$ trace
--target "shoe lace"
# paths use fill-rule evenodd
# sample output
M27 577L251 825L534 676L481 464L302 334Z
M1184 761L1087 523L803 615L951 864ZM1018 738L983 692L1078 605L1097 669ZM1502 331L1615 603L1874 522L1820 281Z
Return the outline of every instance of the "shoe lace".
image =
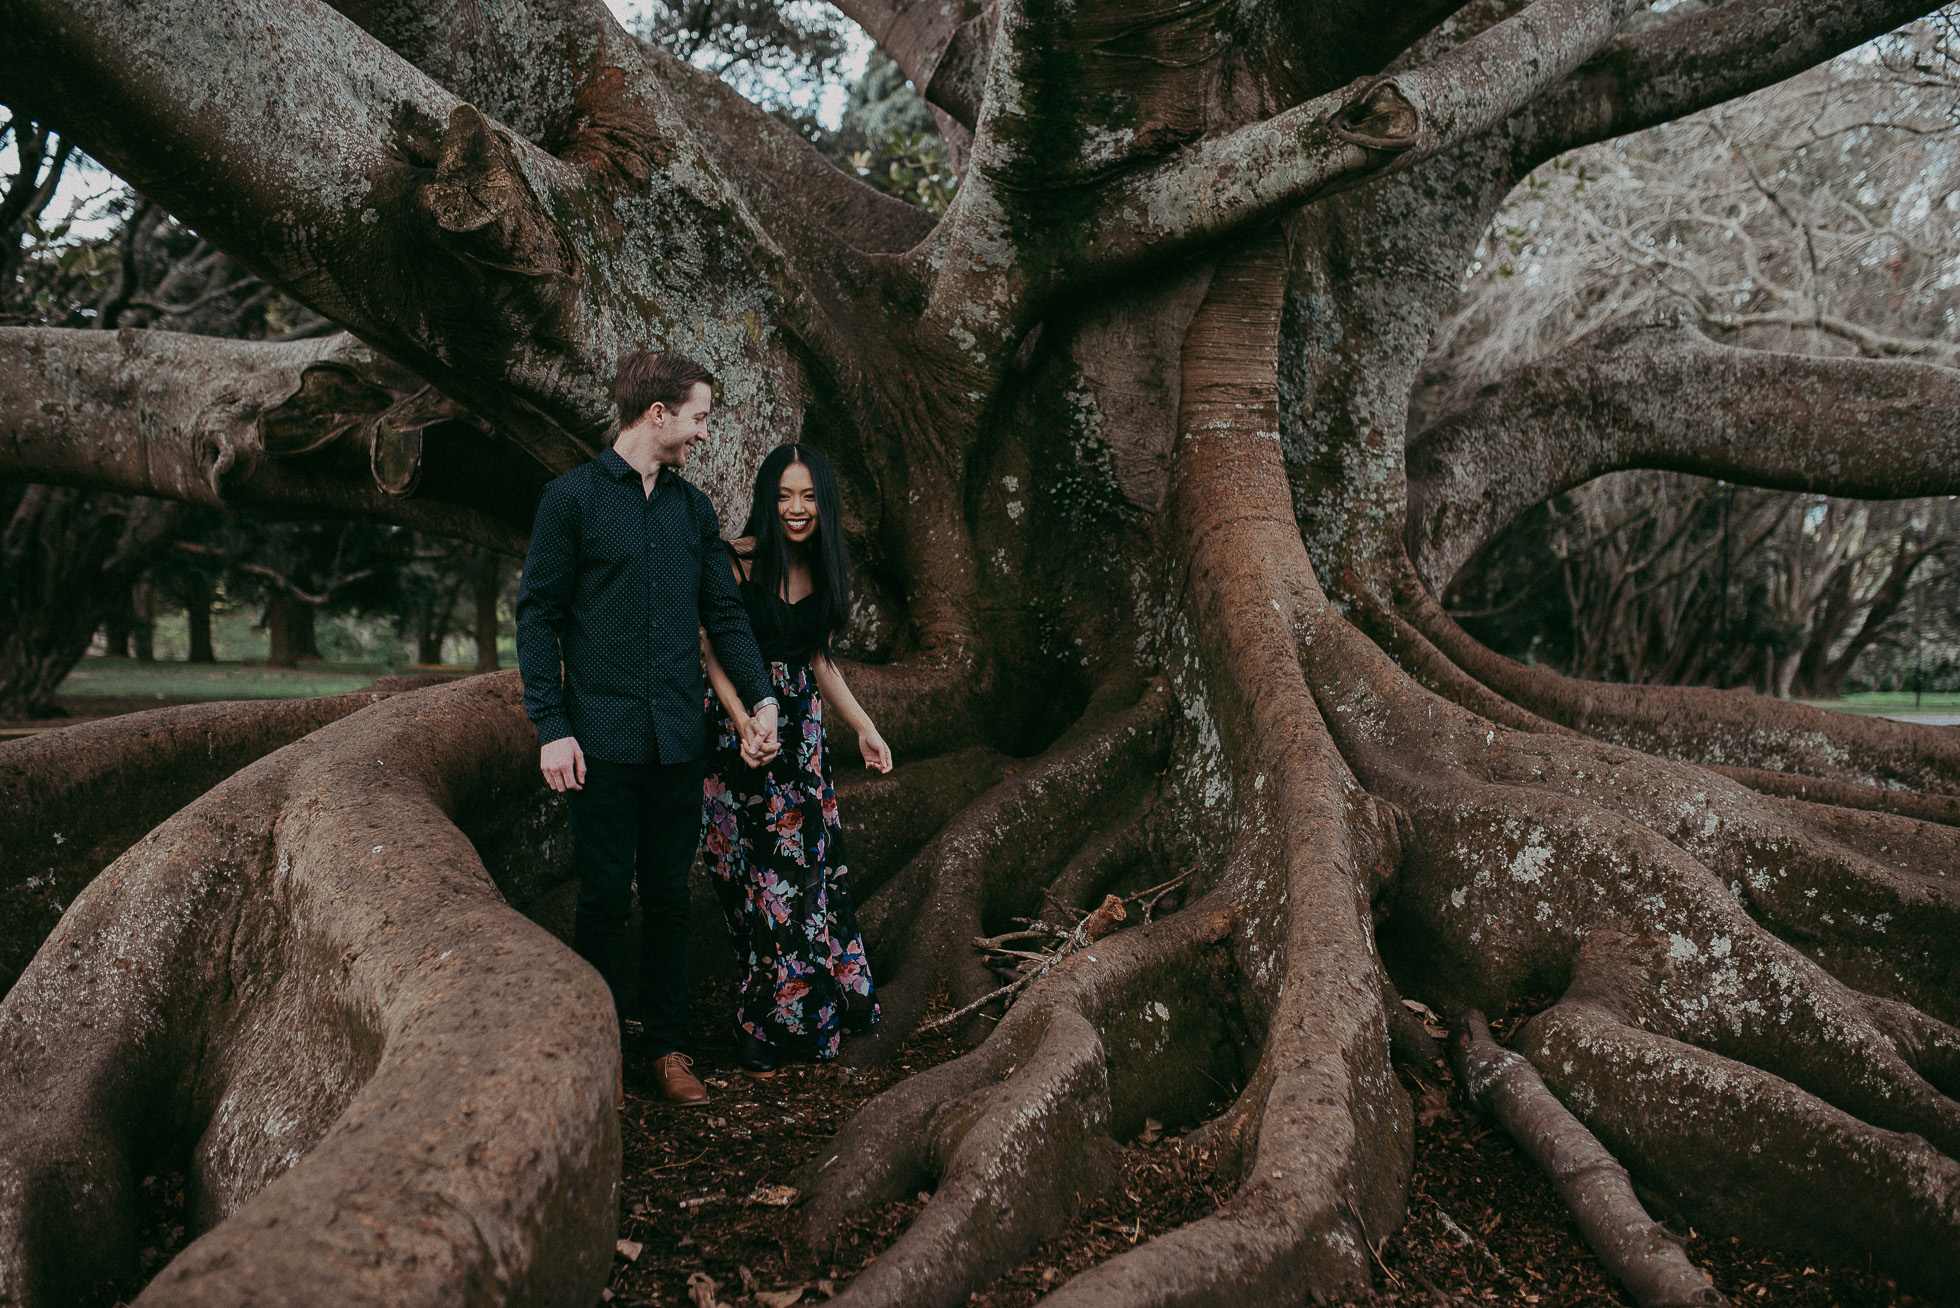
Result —
M673 1066L677 1065L679 1070L685 1071L691 1068L694 1061L691 1056L675 1050L664 1056L661 1060L663 1066Z

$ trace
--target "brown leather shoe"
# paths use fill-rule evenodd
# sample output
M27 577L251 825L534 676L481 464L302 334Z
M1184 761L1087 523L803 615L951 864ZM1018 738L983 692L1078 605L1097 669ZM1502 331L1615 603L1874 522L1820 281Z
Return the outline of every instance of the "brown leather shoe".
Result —
M690 1070L693 1060L688 1055L675 1051L661 1057L656 1063L656 1079L661 1093L667 1102L680 1106L705 1106L709 1101L709 1095L704 1085Z

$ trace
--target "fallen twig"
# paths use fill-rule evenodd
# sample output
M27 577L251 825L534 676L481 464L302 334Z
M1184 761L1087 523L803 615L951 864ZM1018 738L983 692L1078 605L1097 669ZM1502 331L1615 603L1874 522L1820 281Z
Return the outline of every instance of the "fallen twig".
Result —
M1108 894L1097 908L1089 912L1057 905L1079 917L1072 926L1061 926L1039 918L1015 918L1021 929L990 937L973 937L974 947L987 956L986 966L1000 975L1016 977L997 989L956 1010L921 1024L916 1034L927 1035L953 1025L993 1003L1011 1000L1069 955L1097 942L1129 917L1125 904L1142 903L1147 924L1154 906L1193 875L1187 871L1172 879L1125 897ZM1013 948L1031 941L1049 941L1046 949Z

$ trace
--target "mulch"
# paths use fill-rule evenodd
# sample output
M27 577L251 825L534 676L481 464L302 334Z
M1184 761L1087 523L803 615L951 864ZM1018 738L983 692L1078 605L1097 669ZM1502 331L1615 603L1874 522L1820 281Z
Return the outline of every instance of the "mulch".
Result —
M948 1040L910 1045L886 1066L859 1070L790 1066L769 1080L753 1081L738 1073L732 1033L723 1030L733 997L715 991L696 995L690 1048L715 1100L705 1109L673 1109L655 1097L649 1067L628 1061L621 1237L636 1256L616 1258L611 1304L691 1306L709 1278L718 1304L769 1307L820 1303L837 1293L902 1231L923 1205L924 1195L865 1214L821 1255L797 1247L778 1191L864 1103L891 1084L956 1052ZM1532 1308L1633 1307L1602 1268L1542 1173L1500 1130L1452 1096L1447 1072L1439 1067L1429 1083L1404 1076L1418 1109L1414 1177L1406 1224L1380 1244L1375 1290L1354 1305L1524 1304ZM1086 1205L1073 1224L971 1298L974 1308L1026 1308L1068 1277L1213 1210L1231 1197L1204 1153L1174 1134L1129 1142L1120 1152L1121 1183L1111 1194ZM1691 1231L1688 1254L1736 1304L1829 1308L1936 1308L1867 1265L1831 1264Z
M677 1108L658 1098L651 1062L629 1054L626 1064L627 1105L621 1116L624 1157L619 1255L609 1293L611 1304L691 1304L689 1279L710 1278L716 1303L768 1304L754 1296L799 1294L803 1304L827 1300L893 1241L923 1206L924 1196L883 1206L854 1221L823 1256L797 1247L781 1190L864 1103L899 1081L957 1053L950 1039L922 1042L869 1069L790 1063L765 1080L740 1073L732 1023L734 986L724 982L695 983L686 1047L712 1098L706 1107Z

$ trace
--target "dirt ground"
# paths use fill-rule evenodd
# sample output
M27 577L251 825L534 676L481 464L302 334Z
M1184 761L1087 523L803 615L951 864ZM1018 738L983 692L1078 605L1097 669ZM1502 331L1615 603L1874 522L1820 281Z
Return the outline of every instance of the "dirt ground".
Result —
M698 1306L706 1277L717 1304L768 1307L822 1303L876 1257L921 1207L924 1196L869 1213L820 1257L792 1243L781 1188L861 1104L894 1081L953 1053L945 1040L911 1046L887 1068L866 1072L797 1065L759 1082L739 1074L727 1021L732 994L696 993L690 1047L715 1100L705 1109L673 1109L654 1097L650 1066L628 1061L622 1237L609 1303ZM1446 1073L1439 1067L1432 1082L1407 1081L1418 1106L1415 1170L1408 1220L1381 1243L1374 1293L1353 1303L1374 1305L1521 1304L1539 1308L1631 1304L1590 1252L1545 1178L1502 1132L1455 1098ZM1090 1204L1076 1222L970 1300L978 1308L1024 1308L1062 1280L1145 1239L1201 1216L1228 1198L1202 1154L1174 1135L1127 1145L1120 1193ZM1734 1303L1815 1308L1935 1308L1866 1266L1824 1263L1692 1232L1687 1251Z

